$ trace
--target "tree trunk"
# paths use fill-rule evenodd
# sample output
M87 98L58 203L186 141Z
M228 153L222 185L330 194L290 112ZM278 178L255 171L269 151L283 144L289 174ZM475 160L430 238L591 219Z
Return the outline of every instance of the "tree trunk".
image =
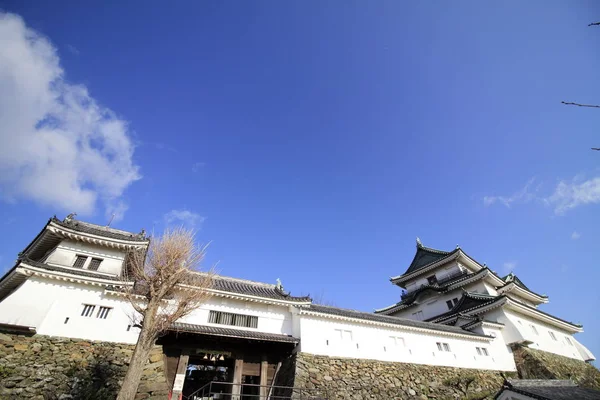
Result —
M149 306L146 311L139 336L126 374L122 385L116 400L133 400L137 392L144 366L148 360L149 354L155 342L156 338L153 332L155 331L153 326L155 319L157 308Z

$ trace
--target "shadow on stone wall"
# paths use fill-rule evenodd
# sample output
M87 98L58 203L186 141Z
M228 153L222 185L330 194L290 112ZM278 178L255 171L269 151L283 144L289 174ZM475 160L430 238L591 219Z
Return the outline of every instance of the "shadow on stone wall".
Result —
M38 400L55 400L78 399L95 400L114 399L127 369L134 345L100 342L37 335L32 336L4 333L0 333L0 399L13 399L28 398ZM166 398L167 389L162 358L162 347L156 346L151 353L148 362L145 366L138 394L137 399Z
M519 378L524 379L571 379L581 386L590 388L600 390L600 371L592 365L570 358L534 349L518 346L513 349L513 353L517 367Z

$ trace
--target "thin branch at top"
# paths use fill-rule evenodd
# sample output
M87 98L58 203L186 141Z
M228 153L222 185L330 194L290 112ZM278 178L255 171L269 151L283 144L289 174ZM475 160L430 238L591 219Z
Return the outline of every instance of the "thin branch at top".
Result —
M596 22L588 24L588 26L596 26L600 25L600 22Z
M596 108L600 108L600 105L594 105L582 104L578 103L561 101L562 104L568 105L572 105L582 107Z

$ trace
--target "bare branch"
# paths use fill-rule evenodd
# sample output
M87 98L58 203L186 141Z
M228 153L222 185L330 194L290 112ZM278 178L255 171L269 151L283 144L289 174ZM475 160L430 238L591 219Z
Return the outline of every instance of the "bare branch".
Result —
M133 398L141 377L141 371L149 353L157 338L171 327L173 323L188 315L204 303L211 295L209 290L212 286L214 271L197 272L205 255L207 247L196 247L194 233L182 227L166 231L162 236L153 240L148 249L131 251L127 256L120 289L140 318L132 318L141 329L133 356L117 399L122 400Z
M600 24L600 22L596 22L588 24L588 26L599 26Z
M594 105L582 104L578 103L561 101L562 104L569 105L577 106L582 107L596 108L600 108L600 105Z

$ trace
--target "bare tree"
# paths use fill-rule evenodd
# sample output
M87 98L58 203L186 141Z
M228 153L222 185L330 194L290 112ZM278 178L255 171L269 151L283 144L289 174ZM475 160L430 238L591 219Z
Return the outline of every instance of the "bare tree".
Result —
M139 318L140 333L124 381L117 398L119 400L131 400L135 397L142 374L143 367L147 360L150 352L160 334L166 331L174 322L187 315L210 297L206 289L212 286L213 270L202 273L196 272L205 256L206 246L200 247L196 246L193 232L182 227L166 231L161 237L151 241L148 251L133 251L128 254L122 285L125 294Z

